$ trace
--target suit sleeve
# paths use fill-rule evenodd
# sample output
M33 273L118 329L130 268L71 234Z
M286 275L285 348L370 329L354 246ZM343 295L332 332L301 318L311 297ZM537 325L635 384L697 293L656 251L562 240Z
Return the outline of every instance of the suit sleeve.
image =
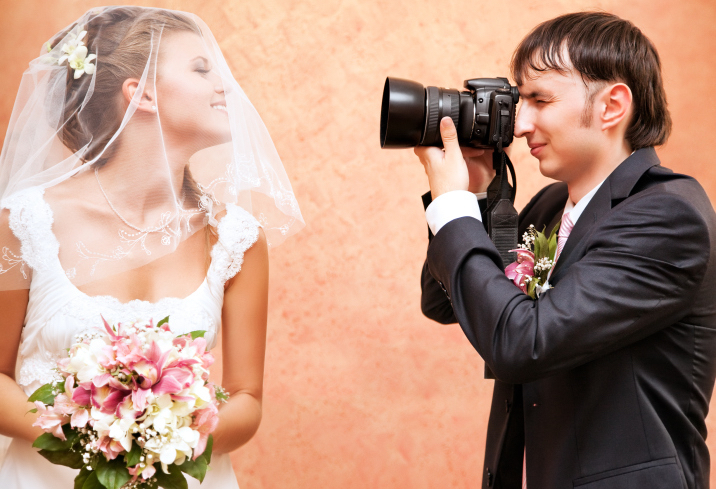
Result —
M538 192L522 210L519 217L520 227L519 233L522 234L529 222L540 226L545 225L551 220L555 212L552 208L563 209L566 198L566 185L560 184L553 184L545 187ZM458 322L453 312L452 305L446 294L445 290L434 278L429 270L427 258L423 266L421 276L421 310L426 317L442 324L449 324ZM430 191L422 196L424 208L428 207L432 201ZM537 201L540 202L541 207L545 207L545 213L534 212ZM485 211L486 199L478 200L481 212ZM433 240L433 235L428 227L428 234L429 242Z
M468 217L455 220L444 226L429 245L427 262L431 273L447 290L456 317L466 335L499 380L511 383L525 383L576 367L641 339L677 321L683 316L704 276L710 253L709 232L703 218L687 201L676 195L645 191L622 203L618 211L607 214L584 239L588 239L585 255L570 267L554 289L548 291L536 301L524 294L506 277L499 266L500 257L479 221Z

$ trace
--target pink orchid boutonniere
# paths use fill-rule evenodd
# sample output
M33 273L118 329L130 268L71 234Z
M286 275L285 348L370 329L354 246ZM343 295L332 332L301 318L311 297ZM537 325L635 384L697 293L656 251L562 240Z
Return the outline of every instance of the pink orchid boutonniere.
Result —
M505 268L505 275L518 287L525 293L534 299L550 287L547 281L548 275L554 264L557 247L557 234L558 226L554 227L549 236L542 232L538 231L531 225L523 235L523 244L519 245L519 249L510 250L517 253L517 260Z

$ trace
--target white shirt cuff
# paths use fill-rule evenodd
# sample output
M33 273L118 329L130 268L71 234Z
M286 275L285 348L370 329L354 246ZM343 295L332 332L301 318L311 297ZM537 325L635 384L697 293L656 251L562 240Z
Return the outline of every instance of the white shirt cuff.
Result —
M468 191L462 191L458 190L445 193L436 198L426 209L426 219L433 235L436 235L443 226L453 220L463 217L472 217L481 221L481 214L476 195Z

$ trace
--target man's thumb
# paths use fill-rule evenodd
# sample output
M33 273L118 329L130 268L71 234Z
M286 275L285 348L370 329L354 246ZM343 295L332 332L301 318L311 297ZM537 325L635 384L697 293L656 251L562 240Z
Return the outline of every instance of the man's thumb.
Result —
M446 151L459 151L459 145L458 141L456 128L451 118L446 116L441 120L440 125L440 130L444 148Z

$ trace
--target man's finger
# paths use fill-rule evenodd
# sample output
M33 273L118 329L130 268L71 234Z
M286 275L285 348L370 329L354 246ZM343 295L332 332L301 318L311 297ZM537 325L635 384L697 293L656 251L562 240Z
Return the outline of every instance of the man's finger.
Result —
M456 129L455 125L450 117L444 117L440 123L440 130L444 148L447 154L455 151L460 152Z
M469 147L461 147L462 154L464 158L471 158L478 157L482 156L485 152L485 150L484 149L480 149Z

